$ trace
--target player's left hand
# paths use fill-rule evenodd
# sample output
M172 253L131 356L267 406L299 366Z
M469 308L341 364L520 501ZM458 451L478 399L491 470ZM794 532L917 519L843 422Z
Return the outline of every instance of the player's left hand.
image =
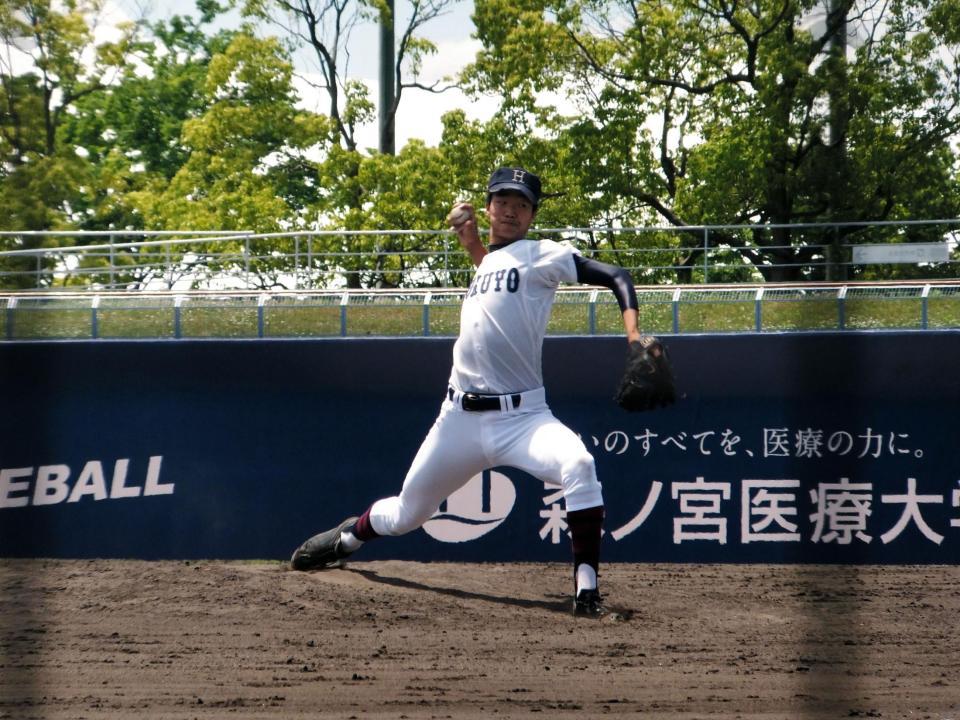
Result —
M645 411L667 406L675 402L675 389L672 369L666 349L659 340L651 336L642 336L640 340L630 342L625 371L615 395L616 402L624 409L630 411Z

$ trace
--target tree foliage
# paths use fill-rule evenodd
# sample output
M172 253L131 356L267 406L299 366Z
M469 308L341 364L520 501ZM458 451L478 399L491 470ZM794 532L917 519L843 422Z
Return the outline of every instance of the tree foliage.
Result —
M125 65L120 79L78 103L75 113L68 117L61 133L65 143L85 149L94 168L94 197L77 221L79 227L90 230L125 229L144 229L148 222L134 200L143 193L166 185L189 159L190 149L183 139L184 122L203 113L208 103L203 91L211 58L228 46L233 33L223 32L208 37L202 23L189 17L175 16L170 19L145 26L132 48L130 61Z
M330 143L333 131L327 117L295 108L297 99L292 83L292 65L275 38L260 39L244 31L235 34L225 48L211 57L200 90L203 112L182 122L181 139L187 157L169 181L131 195L149 228L176 230L185 227L198 230L251 231L264 234L307 227L315 189L315 167L307 153ZM238 268L254 273L263 287L277 286L286 268L271 258L282 243L277 241L249 247L245 243L234 245L248 254L236 262ZM231 267L212 267L210 271L224 271ZM230 247L219 245L221 254Z
M775 227L748 235L726 233L721 240L742 250L769 279L797 277L796 264L814 259L827 237L816 233L797 233L778 225L819 221L833 222L957 216L956 153L949 147L960 129L960 82L955 3L905 0L886 4L838 0L826 11L809 0L626 2L615 0L477 0L475 18L483 49L467 75L476 91L503 92L505 107L530 114L544 112L535 102L544 91L564 91L575 102L581 114L560 122L555 135L561 147L573 138L590 154L597 176L581 190L594 189L615 201L614 212L626 223L660 220L676 225L757 223ZM690 234L688 264L696 263L702 238ZM845 228L834 234L840 239L854 230Z
M61 131L71 112L88 97L102 91L124 64L129 52L133 28L127 24L118 28L115 40L96 42L91 25L102 9L103 0L68 0L58 3L47 0L9 0L0 11L0 38L4 51L0 60L0 230L48 230L72 226L76 210L91 200L94 168L84 151L63 141ZM0 239L0 248L15 250L37 248L47 243L42 236L27 235ZM2 270L17 271L36 265L35 260L15 257L2 260ZM50 261L41 263L41 270L49 270ZM24 282L15 276L14 286Z
M447 113L436 148L414 140L392 155L359 146L357 130L376 118L368 87L349 67L351 34L362 23L377 23L388 7L378 0L246 0L237 4L247 16L283 29L282 40L246 26L214 33L210 24L223 9L215 0L198 1L199 16L121 25L108 41L94 31L106 0L9 0L0 13L0 229L256 231L269 237L221 241L214 261L203 243L179 249L173 263L166 249L120 250L109 262L128 266L118 279L133 286L188 277L201 284L218 272L241 272L264 288L345 282L351 287L466 283L468 262L442 224L447 208L458 199L484 205L486 178L495 166L519 164L538 171L547 181L537 226L568 229L588 254L616 263L638 248L644 283L697 280L705 249L702 225L710 225L711 262L731 254L728 268L711 271L711 279L822 279L825 258L842 262L841 247L851 243L941 240L942 228L876 225L877 221L953 218L959 216L960 7L955 0L834 0L828 8L809 0L475 0L474 23L481 50L459 80L471 93L495 95L501 108L489 121L474 120L463 110ZM423 59L436 49L421 32L455 0L410 0L397 41L395 115L408 90L443 90L419 80ZM306 109L296 84L312 78L326 103L321 112ZM71 282L91 282L108 259L88 255ZM637 234L593 231L585 227L625 227L671 225L678 231ZM29 248L49 240L25 235L0 238L1 249ZM315 75L295 76L292 56L313 57ZM17 270L28 261L10 256L0 259L0 270ZM913 269L857 268L858 278ZM55 259L42 266L48 283ZM825 230L803 224L836 223ZM390 230L379 237L357 231Z
M95 44L89 18L100 11L100 3L94 0L55 4L48 0L12 0L0 13L0 35L5 49L0 65L0 222L3 229L43 230L62 226L69 217L71 206L83 200L91 169L84 155L78 155L75 148L60 141L59 131L68 115L84 98L101 90L107 81L107 77L122 65L129 41L128 28L120 29L125 33L119 41ZM83 62L82 58L90 56L92 61Z

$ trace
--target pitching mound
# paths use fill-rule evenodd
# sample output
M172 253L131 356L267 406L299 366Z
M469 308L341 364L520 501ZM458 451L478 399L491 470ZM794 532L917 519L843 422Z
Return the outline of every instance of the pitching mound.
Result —
M960 609L960 567L607 565L600 580L611 611L600 621L570 616L571 573L567 565L356 562L341 570L296 574L278 563L0 560L0 718L56 720L62 718L474 718L509 717L590 718L613 715L653 718L944 718L960 716L960 661L954 636Z

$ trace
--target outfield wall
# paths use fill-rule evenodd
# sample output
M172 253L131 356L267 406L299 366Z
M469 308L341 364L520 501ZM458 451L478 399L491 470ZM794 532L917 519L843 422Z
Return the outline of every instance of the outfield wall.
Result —
M113 341L0 343L0 557L285 558L302 539L366 508L371 500L394 493L440 405L448 378L452 338L385 339ZM608 505L604 558L619 561L960 563L960 331L928 332L783 334L667 337L683 398L669 409L639 414L623 413L610 399L625 356L625 342L613 337L549 337L544 344L544 366L549 401L556 415L579 433L594 454ZM497 468L471 480L421 531L368 544L362 557L432 560L565 561L569 556L561 499L555 489L511 468Z

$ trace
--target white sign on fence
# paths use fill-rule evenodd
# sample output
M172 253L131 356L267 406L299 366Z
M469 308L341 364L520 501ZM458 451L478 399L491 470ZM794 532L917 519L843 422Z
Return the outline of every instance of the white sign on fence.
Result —
M933 262L949 262L949 245L945 242L932 242L928 243L867 244L853 246L853 264L916 263Z

